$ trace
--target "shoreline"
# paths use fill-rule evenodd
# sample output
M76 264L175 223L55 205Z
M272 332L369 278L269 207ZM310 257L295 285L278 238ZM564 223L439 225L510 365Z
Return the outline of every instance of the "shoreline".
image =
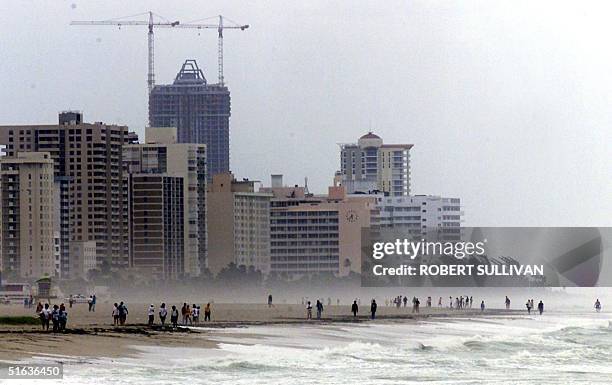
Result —
M350 315L335 315L316 320L288 316L280 318L253 320L226 320L214 321L191 326L180 326L175 330L167 326L162 328L159 324L150 327L144 323L138 323L119 326L104 324L92 324L78 325L62 333L47 332L34 325L0 325L0 361L16 362L39 356L53 359L80 358L114 358L138 356L141 352L137 347L182 347L212 349L217 348L217 343L209 338L217 330L258 326L292 325L299 327L307 325L368 324L404 322L416 322L428 319L463 318L478 318L482 317L524 315L525 311L500 309L490 309L482 312L478 309L470 309L454 310L429 308L427 312L415 313L391 314L379 314L374 320L364 315L355 318Z

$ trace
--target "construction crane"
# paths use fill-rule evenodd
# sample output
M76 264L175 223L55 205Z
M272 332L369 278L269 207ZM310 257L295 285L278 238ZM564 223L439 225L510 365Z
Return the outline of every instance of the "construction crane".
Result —
M220 85L224 85L223 66L223 29L238 29L243 30L247 29L250 25L239 25L233 22L233 25L224 25L224 16L218 15L218 24L199 24L195 21L190 23L182 24L178 21L170 21L150 11L149 12L118 18L114 19L95 21L72 21L70 25L85 25L89 26L96 25L109 25L121 27L124 26L140 26L144 25L148 26L148 71L147 82L149 94L155 85L154 64L154 28L176 28L199 29L217 29L218 33L218 81ZM148 15L148 20L125 20L131 18L144 15ZM165 21L154 21L154 15L164 20Z
M250 27L247 25L241 25L226 18L221 15L218 15L213 18L218 18L218 24L197 24L199 22L207 20L212 18L197 20L186 23L178 24L171 27L178 28L205 29L217 29L218 33L218 82L220 85L224 85L223 62L223 29L235 29L244 30ZM230 21L233 24L229 25L224 24L224 20Z

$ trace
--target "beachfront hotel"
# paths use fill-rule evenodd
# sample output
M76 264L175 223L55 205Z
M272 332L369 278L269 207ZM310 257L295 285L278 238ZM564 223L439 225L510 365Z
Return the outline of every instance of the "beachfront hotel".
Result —
M375 209L373 196L347 196L343 186L330 187L327 195L315 195L308 193L304 186L284 186L280 174L272 177L272 186L261 188L260 192L272 193L273 197L270 202L270 271L290 279L306 275L329 273L339 276L345 276L351 272L360 272L361 244L361 228L369 226L372 213Z
M435 232L445 239L453 239L459 235L464 213L461 206L460 198L451 198L429 195L399 196L392 196L380 194L373 194L377 206L376 214L372 221L378 228L385 229L393 228L406 234L415 236L430 235Z
M360 137L357 143L340 144L340 170L336 174L336 180L346 188L347 193L352 194L357 192L366 193L377 191L384 192L394 196L406 196L410 194L410 149L414 146L410 144L384 144L382 138L372 132L368 133Z
M214 175L209 188L208 197L209 206L208 213L209 237L209 261L208 268L213 274L217 274L231 263L260 271L264 274L268 274L270 270L270 200L274 194L255 191L255 181L246 180L236 180L230 172Z
M18 152L16 157L0 159L1 206L0 223L1 232L0 243L0 272L13 273L17 276L25 278L38 278L44 276L55 276L54 217L54 202L53 161L48 152Z
M206 144L177 143L176 128L168 127L161 128L147 127L145 137L147 143L125 145L123 149L124 164L129 174L129 233L130 267L151 276L168 279L175 279L187 276L198 276L207 263L206 184Z
M104 261L114 268L128 267L128 225L127 176L122 165L122 149L123 145L137 140L136 134L128 132L127 126L110 125L99 122L93 123L84 123L82 112L68 111L59 114L59 124L35 125L14 125L0 126L0 144L4 145L5 160L18 158L18 153L47 152L52 160L54 171L54 179L59 196L60 262L61 277L68 278L83 275L81 265L77 271L72 271L76 261L87 259L82 255L78 255L84 248L82 242L95 242L96 252L96 265L100 266Z

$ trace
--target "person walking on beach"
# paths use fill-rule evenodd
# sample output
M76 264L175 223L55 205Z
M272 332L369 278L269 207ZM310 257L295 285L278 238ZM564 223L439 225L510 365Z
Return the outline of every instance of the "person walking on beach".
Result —
M119 325L119 311L118 304L116 303L114 303L112 312L113 322L113 326Z
M317 312L317 319L321 319L323 308L323 303L319 300L318 299L316 304Z
M155 309L153 304L150 304L150 305L147 311L148 319L148 326L150 327L153 325L154 321L154 317Z
M356 316L357 318L358 309L358 305L356 300L355 300L352 305L351 310L355 318Z
M442 297L439 297L438 306L438 308L442 308L443 304L442 303Z
M125 302L121 301L118 307L119 315L119 319L120 325L124 325L126 321L128 313L129 313L127 307L124 303Z
M407 302L408 300L406 296L404 296L403 301L403 306L405 307L407 306Z
M88 311L90 312L92 311L93 301L93 296L90 295L90 296L87 301L88 303Z
M67 322L67 319L68 315L64 304L62 303L60 306L59 311L59 315L58 319L59 323L59 331L65 331Z
M529 315L531 311L531 304L530 300L527 300L526 305L526 307L527 309Z
M173 328L176 328L178 323L179 313L175 305L172 306L171 315L171 323Z
M192 310L192 316L193 324L197 325L199 321L199 307L194 304L193 303Z
M542 301L543 300L541 300L538 305L538 310L540 315L542 315L542 314L544 310L544 305Z
M471 296L470 295L469 303L469 307L472 308L473 301L473 297Z
M160 307L159 314L159 316L162 328L164 325L165 327L165 322L167 315L166 303L162 303Z
M69 308L72 308L74 301L74 299L72 293L69 297Z
M51 316L51 312L49 308L49 304L47 302L41 310L39 314L42 326L42 329L48 331L49 329L49 325Z
M306 309L307 311L307 320L311 320L312 318L312 306L310 300L309 302L308 300Z
M511 302L508 296L506 296L505 299L505 305L507 310L510 309L510 304Z
M371 306L371 319L375 319L375 315L377 310L377 304L375 300L376 299L372 299Z
M483 299L480 306L481 310L481 312L484 312L485 308L485 302Z
M210 322L211 320L211 306L208 302L205 308L205 316L204 321L206 321Z
M53 309L51 313L51 320L53 325L52 329L54 333L58 332L59 328L59 308L57 305L53 305Z
M186 303L184 303L181 309L182 324L185 325L187 324L188 312L188 307Z
M186 321L185 325L187 325L187 323L191 325L192 324L191 311L190 307L188 304L186 307L186 311L185 318L186 316Z
M94 312L95 312L96 302L97 302L97 298L95 294L95 292L92 297L92 307L91 311Z
M269 294L268 297L268 302L267 300L268 306L270 309L273 305L273 299L272 294Z
M597 313L598 311L598 314L601 310L601 304L599 300L600 299L597 299L594 306Z

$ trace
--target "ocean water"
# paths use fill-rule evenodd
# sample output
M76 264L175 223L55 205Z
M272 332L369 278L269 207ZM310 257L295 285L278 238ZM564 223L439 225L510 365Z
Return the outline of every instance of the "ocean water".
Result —
M445 318L416 322L389 322L358 324L263 326L212 331L212 338L219 342L219 349L146 347L138 358L66 361L63 383L70 384L313 384L486 384L612 384L612 314L547 312L542 316L500 316L465 318Z

